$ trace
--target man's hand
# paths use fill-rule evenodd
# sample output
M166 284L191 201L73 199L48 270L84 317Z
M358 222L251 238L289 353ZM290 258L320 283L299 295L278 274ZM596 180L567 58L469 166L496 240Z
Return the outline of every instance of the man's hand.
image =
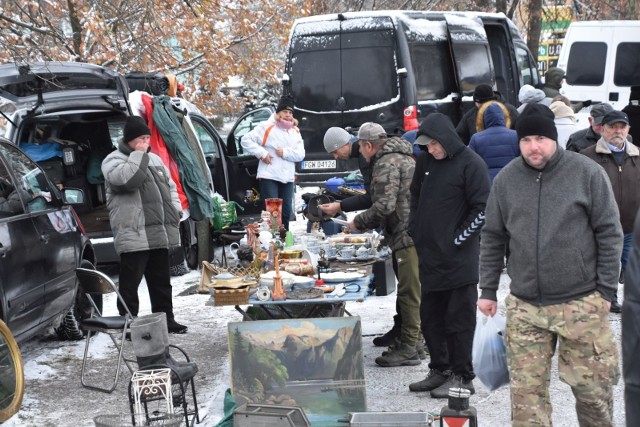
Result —
M497 302L492 300L486 299L479 299L477 302L477 306L480 311L486 316L491 317L495 315L497 311Z
M283 157L284 153L284 149L280 147L276 148L276 155L280 157Z
M267 164L271 164L272 162L272 158L270 153L268 153L261 159L259 159Z
M322 212L331 216L332 217L334 216L341 211L341 206L339 202L331 202L333 203L329 203L318 205L318 207Z
M149 142L141 140L142 141L137 142L134 148L134 150L138 151L147 152L150 146Z
M351 231L359 231L359 230L355 225L354 221L352 220L348 222L348 226Z

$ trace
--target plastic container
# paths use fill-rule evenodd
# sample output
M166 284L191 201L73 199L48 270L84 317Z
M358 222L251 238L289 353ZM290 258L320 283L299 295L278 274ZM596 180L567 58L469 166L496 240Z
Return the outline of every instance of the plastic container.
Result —
M353 413L350 422L350 426L355 427L429 427L428 413L424 412L360 412L356 413Z
M329 190L337 192L338 191L338 187L345 185L345 180L342 178L336 177L334 177L327 180L326 179L325 186L327 190Z
M254 427L258 426L265 427L306 427L311 425L302 408L294 406L286 406L259 404L245 404L234 410L233 423L233 427Z

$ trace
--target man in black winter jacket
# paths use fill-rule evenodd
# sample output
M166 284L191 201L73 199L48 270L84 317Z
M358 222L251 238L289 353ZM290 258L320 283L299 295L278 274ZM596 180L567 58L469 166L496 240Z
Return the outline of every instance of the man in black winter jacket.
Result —
M579 152L593 145L595 145L600 137L602 130L602 120L605 115L613 110L612 106L606 103L595 104L591 109L590 114L588 118L589 122L589 127L580 130L570 135L566 145L566 150L570 151Z
M446 398L450 387L462 387L474 392L472 381L475 376L472 365L471 353L476 321L477 284L479 280L479 232L484 222L484 211L490 188L490 180L487 166L481 157L463 144L448 117L439 113L431 113L421 124L416 144L426 146L427 152L418 157L411 188L411 204L410 229L419 256L420 278L422 290L421 315L422 330L431 356L430 371L425 379L409 385L410 391L431 391L431 397Z
M474 106L465 113L458 124L455 130L464 144L468 145L472 136L479 131L484 130L484 123L483 114L478 114L480 108L484 103L491 102L498 102L504 106L508 112L505 116L505 121L508 128L514 129L516 119L518 115L517 109L510 104L501 101L499 96L494 92L492 87L486 84L480 84L475 89L473 97L474 102Z

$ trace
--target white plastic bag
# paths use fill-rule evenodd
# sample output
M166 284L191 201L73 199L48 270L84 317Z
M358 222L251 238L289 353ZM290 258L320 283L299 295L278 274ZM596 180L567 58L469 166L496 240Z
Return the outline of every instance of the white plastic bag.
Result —
M476 375L487 388L491 391L509 383L509 377L504 340L505 318L501 315L497 314L492 317L486 317L482 315L478 319L475 332L472 352L473 366Z

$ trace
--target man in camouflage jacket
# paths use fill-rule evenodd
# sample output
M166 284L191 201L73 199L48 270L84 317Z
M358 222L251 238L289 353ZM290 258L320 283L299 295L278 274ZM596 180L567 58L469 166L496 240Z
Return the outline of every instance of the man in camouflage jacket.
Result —
M420 322L420 285L418 271L418 259L413 242L408 232L410 197L409 190L416 161L411 157L412 147L410 143L400 138L394 137L388 138L383 128L378 124L369 122L362 125L358 133L361 154L370 162L371 178L370 188L372 203L371 207L354 218L349 225L352 230L364 230L379 227L383 228L386 241L395 254L398 266L397 300L402 320L400 343L375 360L378 365L385 367L421 364L416 348L416 344L419 338Z

